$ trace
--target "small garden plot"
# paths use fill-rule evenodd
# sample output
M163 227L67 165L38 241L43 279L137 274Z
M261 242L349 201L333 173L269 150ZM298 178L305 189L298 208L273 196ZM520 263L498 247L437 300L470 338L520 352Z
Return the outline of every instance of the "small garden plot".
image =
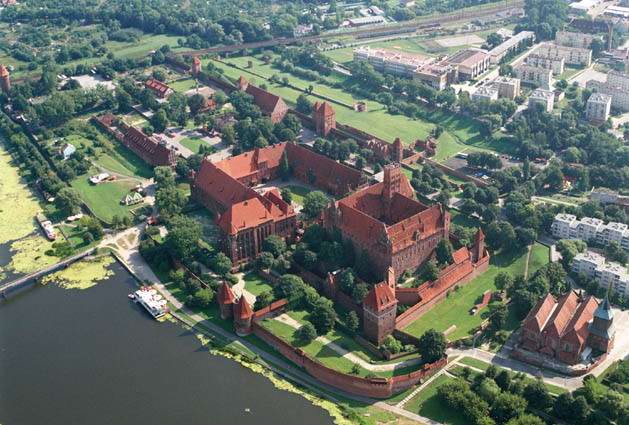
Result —
M111 222L113 216L117 215L122 217L125 216L131 217L130 211L131 207L121 205L120 201L137 183L133 181L122 181L106 182L96 185L92 185L84 175L71 182L71 186L78 191L83 200L97 217L107 222Z

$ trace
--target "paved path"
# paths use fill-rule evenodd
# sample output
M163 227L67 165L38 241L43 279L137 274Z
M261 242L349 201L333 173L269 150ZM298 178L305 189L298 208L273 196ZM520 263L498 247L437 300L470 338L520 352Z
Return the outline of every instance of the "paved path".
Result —
M239 281L231 287L233 294L238 298L243 295L248 303L253 306L257 297L246 289L246 282L244 279L245 274L241 272L234 275L238 277Z
M358 364L362 367L370 371L379 372L391 371L396 369L415 365L421 363L421 358L413 359L391 364L372 364L337 344L325 336L319 336L315 339L320 342L343 357L355 364ZM285 313L273 318L296 329L300 328L302 324Z

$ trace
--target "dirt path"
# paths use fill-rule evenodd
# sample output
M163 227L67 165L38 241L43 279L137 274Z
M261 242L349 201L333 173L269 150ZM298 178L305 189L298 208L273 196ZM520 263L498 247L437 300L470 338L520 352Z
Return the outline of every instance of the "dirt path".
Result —
M525 265L524 274L524 278L527 279L528 279L528 277L529 263L532 251L533 245L529 245L528 248L527 256Z

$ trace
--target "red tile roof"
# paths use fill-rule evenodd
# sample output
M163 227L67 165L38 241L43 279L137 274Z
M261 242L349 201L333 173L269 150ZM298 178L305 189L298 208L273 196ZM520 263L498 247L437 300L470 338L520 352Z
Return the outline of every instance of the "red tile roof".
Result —
M215 164L211 163L207 158L202 163L194 183L195 188L201 190L204 196L210 197L214 201L221 205L222 209L225 210L235 203L239 203L256 196L255 191L245 186L231 176Z
M219 287L217 295L217 301L222 305L229 304L233 304L235 300L234 294L230 286L226 282L222 282L224 283Z
M162 96L166 94L171 90L169 86L162 82L158 80L154 79L150 79L146 81L145 86L149 89Z
M556 301L550 293L542 300L528 313L523 326L533 332L541 333L549 319L556 306Z
M0 78L5 78L9 76L9 72L7 68L4 65L0 64Z
M283 154L285 150L286 142L262 148L258 148L253 151L243 153L234 157L230 157L222 161L215 163L216 167L220 168L232 178L239 179L246 177L258 172L263 165L267 168L274 168L279 166Z
M464 247L461 248L453 252L452 255L454 264L459 264L470 258L470 254L468 248L464 246Z
M253 97L257 106L259 107L264 114L270 115L277 110L281 108L288 108L282 98L267 91L253 85L248 84L245 90L245 92Z
M293 208L288 206L282 199L277 197L273 192L267 192L264 196L259 195L251 199L238 203L232 205L225 213L221 215L218 221L219 226L227 235L234 235L243 230L257 227L270 221L278 221L295 214Z
M165 143L157 140L153 137L148 136L141 130L132 126L126 126L121 129L124 136L123 143L146 162L153 166L163 166L174 165L176 161L176 156L174 150L170 149Z
M325 117L333 115L335 115L335 111L329 103L324 101L325 102L320 103L315 101L314 108L315 113L319 114Z
M372 287L372 288L363 300L363 305L371 310L375 312L380 312L392 306L397 304L397 300L393 291L385 282L382 282Z
M234 315L237 319L246 320L252 317L254 313L250 305L246 300L244 296L241 296L235 305L234 310Z

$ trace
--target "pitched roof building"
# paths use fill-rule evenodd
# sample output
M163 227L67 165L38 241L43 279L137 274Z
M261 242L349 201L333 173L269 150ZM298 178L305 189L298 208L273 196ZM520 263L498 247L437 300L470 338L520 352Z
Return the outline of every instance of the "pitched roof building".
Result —
M313 118L315 122L316 133L324 137L328 136L332 129L336 128L335 111L329 103L325 101L321 103L317 102L316 101L313 107Z
M261 250L264 239L273 233L285 237L290 236L296 225L296 215L293 207L284 201L277 190L271 190L261 194L252 187L279 177L281 160L285 157L290 165L292 176L297 179L321 188L336 195L342 195L358 187L363 181L362 173L301 146L290 143L282 143L264 148L261 148L214 163L204 159L193 185L192 195L197 201L216 214L218 224L224 235L226 250L233 262L241 262L256 257Z
M599 305L595 298L590 296L584 297L574 291L570 291L556 300L550 293L529 312L523 324L519 343L522 348L548 356L567 364L572 365L589 361L594 349L599 353L608 351L612 347L614 335L613 316L609 304L606 300Z
M387 268L392 267L397 277L407 269L414 270L429 257L440 240L449 236L450 214L439 205L426 206L414 199L414 192L407 178L401 171L399 164L392 164L385 167L384 174L384 181L362 189L334 203L326 212L326 226L339 229L344 237L350 239L356 246L366 250L377 274L384 278Z
M393 290L386 281L373 286L367 295L363 300L363 328L366 336L377 345L381 345L386 337L392 333L395 328L395 323L398 301Z
M145 82L145 87L152 91L154 95L160 98L166 98L172 94L173 90L169 86L162 82L158 80L151 78Z
M237 84L239 89L245 92L253 97L256 104L261 110L263 114L270 116L273 123L278 123L285 117L288 111L288 107L280 96L275 95L267 91L249 83L244 76L240 76Z

